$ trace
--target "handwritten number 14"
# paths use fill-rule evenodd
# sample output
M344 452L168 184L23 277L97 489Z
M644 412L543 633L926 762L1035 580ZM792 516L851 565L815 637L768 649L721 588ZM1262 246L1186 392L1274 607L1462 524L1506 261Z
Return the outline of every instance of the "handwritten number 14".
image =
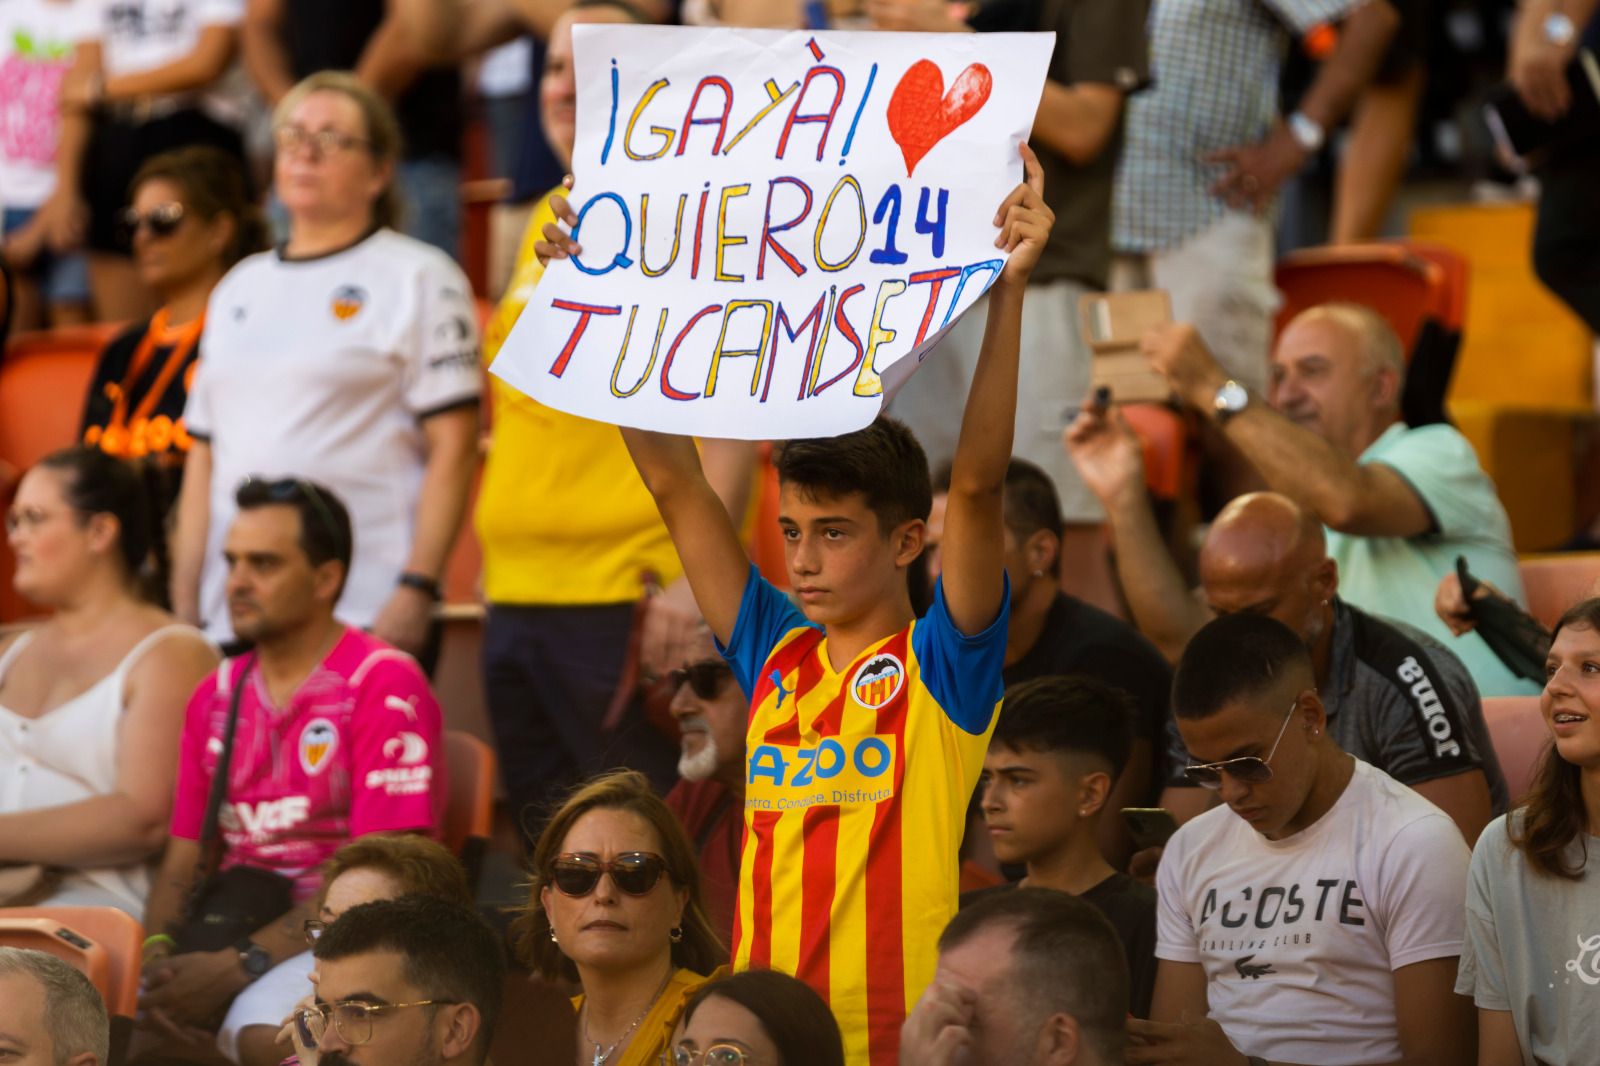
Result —
M887 217L883 247L870 253L869 258L872 263L891 265L904 264L908 259L908 255L896 247L896 239L902 208L902 191L898 183L887 187L874 212L873 225L882 225ZM939 188L934 216L928 217L932 190L924 186L920 191L914 231L930 236L932 256L937 259L944 255L948 190Z

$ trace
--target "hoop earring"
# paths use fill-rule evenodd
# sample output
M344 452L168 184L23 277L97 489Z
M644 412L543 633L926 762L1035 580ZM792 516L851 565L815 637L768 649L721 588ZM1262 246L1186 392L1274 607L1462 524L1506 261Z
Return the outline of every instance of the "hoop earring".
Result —
M684 932L681 926L674 926L669 933L669 939L674 944L682 942L684 938Z

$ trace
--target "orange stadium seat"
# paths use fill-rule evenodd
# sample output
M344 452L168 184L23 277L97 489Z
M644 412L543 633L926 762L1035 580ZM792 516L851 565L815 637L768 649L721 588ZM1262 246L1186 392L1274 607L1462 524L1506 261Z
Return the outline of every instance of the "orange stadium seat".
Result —
M490 745L470 734L448 729L445 734L449 787L441 842L460 858L467 871L470 884L476 887L488 841L493 829L494 792L497 769L496 755Z
M140 921L113 907L66 907L0 908L0 944L40 950L62 959L87 976L101 994L112 1020L111 1064L119 1064L124 1060L137 1006L143 933Z
M1485 697L1482 701L1485 720L1493 747L1505 777L1510 797L1514 805L1525 794L1541 757L1550 744L1550 735L1545 725L1537 696L1515 696L1511 697Z
M1198 469L1197 441L1185 416L1169 407L1155 404L1129 404L1122 407L1122 412L1141 441L1146 483L1151 494L1158 499L1171 500L1194 492Z
M1521 559L1519 566L1530 614L1547 627L1551 627L1569 607L1594 594L1592 590L1600 579L1600 552L1589 552L1530 557Z

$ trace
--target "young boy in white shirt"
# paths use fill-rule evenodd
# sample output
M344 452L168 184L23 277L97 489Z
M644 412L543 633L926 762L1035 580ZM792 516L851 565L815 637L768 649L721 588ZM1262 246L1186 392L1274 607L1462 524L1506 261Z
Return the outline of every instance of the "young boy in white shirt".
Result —
M1341 750L1328 734L1307 648L1288 627L1264 616L1236 614L1210 621L1190 642L1175 673L1173 706L1180 732L1194 760L1186 774L1198 785L1219 790L1223 804L1186 823L1167 846L1158 874L1157 975L1150 1022L1130 1021L1129 1063L1253 1066L1264 1063L1333 1066L1424 1063L1448 1066L1475 1061L1475 1029L1470 1001L1453 993L1453 978L1463 939L1467 846L1450 818L1410 789Z

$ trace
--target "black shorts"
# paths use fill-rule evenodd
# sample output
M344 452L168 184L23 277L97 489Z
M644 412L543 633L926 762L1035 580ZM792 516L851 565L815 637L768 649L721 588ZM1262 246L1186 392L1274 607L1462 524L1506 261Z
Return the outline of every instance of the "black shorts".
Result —
M129 203L132 180L145 161L160 153L194 145L208 145L229 152L244 162L244 146L240 133L196 109L186 109L140 123L116 114L103 112L96 117L82 167L81 191L89 210L88 248L92 251L129 254L128 240L120 224L120 215Z

